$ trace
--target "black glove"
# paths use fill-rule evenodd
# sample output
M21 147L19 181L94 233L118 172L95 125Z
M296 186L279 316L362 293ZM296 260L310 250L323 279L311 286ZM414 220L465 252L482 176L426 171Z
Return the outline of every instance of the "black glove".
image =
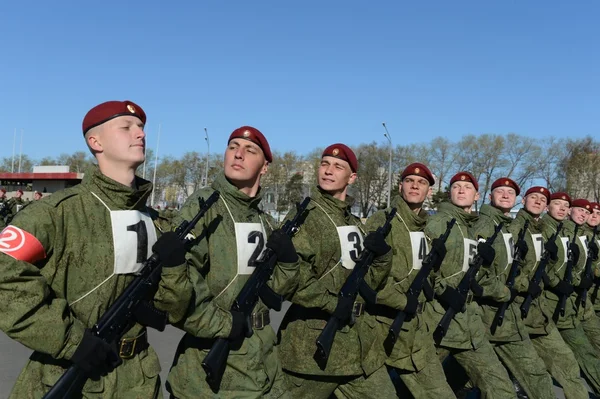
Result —
M542 289L539 284L531 283L530 281L527 291L527 293L533 297L531 298L536 298L541 294L542 290Z
M571 243L569 246L569 248L572 254L573 260L573 264L575 265L578 263L580 255L580 251L579 246L575 243Z
M298 256L297 254L291 238L280 229L278 229L273 231L269 237L265 247L272 249L277 255L277 260L284 263L294 263L298 261Z
M82 340L70 360L88 375L106 375L122 363L122 361L118 354L116 348L105 342L90 331L86 329Z
M554 288L554 290L564 295L569 295L573 293L574 289L572 285L566 282L561 280Z
M181 265L185 263L186 259L185 260L186 250L185 245L181 239L179 239L177 233L173 232L163 233L153 246L152 249L159 257L163 267L172 267Z
M579 288L583 290L583 289L587 289L589 290L593 285L593 280L587 277L583 277L578 287Z
M482 286L478 284L478 282L473 279L472 278L470 285L470 289L475 297L479 297L483 296L483 291L484 291Z
M352 324L353 316L354 299L350 297L338 297L338 301L335 309L332 315L345 324Z
M452 308L455 312L459 313L463 311L465 302L465 297L464 299L457 290L453 288L448 286L443 293L439 295L439 299L448 307Z
M588 249L590 253L590 255L593 261L597 261L599 257L599 248L595 240L590 240L588 245Z
M234 311L230 311L232 318L232 327L230 333L228 337L229 340L235 340L243 336L248 337L252 335L252 331L249 319L243 312Z
M547 241L544 247L545 251L547 251L549 255L551 260L556 261L558 260L558 247L554 241Z
M527 244L525 240L521 240L523 241L517 241L516 246L516 250L519 255L520 259L524 259L526 256L528 252L528 248Z
M542 280L544 284L544 286L549 288L550 286L550 280L548 274L544 271L542 274Z
M509 288L511 296L510 297L509 302L511 302L511 304L519 293L515 288Z
M403 311L407 314L413 315L416 313L418 305L418 299L416 296L412 295L408 295L407 298L407 303L405 306Z
M495 256L495 251L493 247L491 245L484 242L480 242L477 247L477 251L478 255L482 258L483 262L482 265L486 267L487 267L491 266L494 260Z
M383 234L376 231L370 233L365 237L364 242L364 247L373 253L377 257L387 254L392 248L386 243L385 238Z
M427 301L432 301L434 298L434 291L431 285L428 281L424 281L423 286L423 292L425 296Z
M447 252L444 241L440 238L436 238L432 240L431 245L431 252L436 254L437 260L436 264L432 265L434 271L440 270L439 269L443 260L444 259Z
M595 283L593 284L600 285L600 277L594 277L593 282Z

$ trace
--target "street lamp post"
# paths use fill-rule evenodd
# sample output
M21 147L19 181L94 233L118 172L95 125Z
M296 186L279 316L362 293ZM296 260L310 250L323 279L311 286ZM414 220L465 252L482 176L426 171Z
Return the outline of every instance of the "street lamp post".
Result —
M208 184L208 175L209 165L210 149L209 138L206 126L204 129L205 133L205 138L207 145L207 153L206 164L204 181L204 185L207 186Z
M391 199L391 193L392 171L392 150L393 150L391 137L386 126L386 122L382 122L382 124L385 130L384 136L386 137L389 143L389 156L388 177L388 190L387 205L388 209L390 207Z

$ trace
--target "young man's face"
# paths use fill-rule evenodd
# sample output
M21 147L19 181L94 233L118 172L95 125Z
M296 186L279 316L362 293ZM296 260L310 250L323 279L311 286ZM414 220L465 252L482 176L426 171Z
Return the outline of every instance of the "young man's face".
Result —
M525 210L529 212L533 216L537 217L542 214L547 207L547 197L540 193L532 193L523 198L523 203Z
M17 199L18 198L21 198L23 194L21 191L17 191L15 195Z
M91 130L92 134L88 135L88 143L93 150L103 154L102 156L109 164L122 164L128 167L136 167L142 164L145 158L145 139L144 124L139 118L127 115L118 117L108 121L101 125ZM95 142L91 143L89 137L95 137Z
M323 156L318 171L318 183L321 188L322 189L332 195L344 192L344 191L348 185L354 183L357 175L352 171L348 162L338 158L330 156Z
M38 192L34 193L34 200L38 200L42 198L42 194L40 193L36 193Z
M474 186L471 182L464 182L460 181L452 184L450 191L450 198L453 205L463 208L464 210L468 210L472 207L473 203L479 199L479 194L476 190Z
M409 204L420 206L425 200L431 191L430 185L428 180L423 177L416 175L407 175L400 183L400 188L399 186L400 193L403 199Z
M516 202L516 192L513 188L505 186L495 188L491 193L490 196L492 206L496 207L504 213L509 212L514 206Z
M584 208L580 207L573 207L570 211L571 220L578 225L583 225L587 221L590 216L590 211Z
M600 223L600 210L596 209L593 209L593 210L589 217L587 221L587 224L592 227L598 226Z
M558 221L562 221L568 216L569 210L569 202L565 200L559 199L553 199L548 206L548 214L556 220Z
M228 145L224 155L224 172L226 177L231 181L235 183L237 182L246 184L250 183L252 185L261 175L265 174L268 168L268 163L261 148L253 142L242 138L233 138Z

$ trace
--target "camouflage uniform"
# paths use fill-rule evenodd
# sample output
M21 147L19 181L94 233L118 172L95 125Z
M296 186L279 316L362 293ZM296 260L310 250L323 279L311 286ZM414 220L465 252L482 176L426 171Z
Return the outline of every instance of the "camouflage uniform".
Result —
M47 257L33 264L2 254L0 272L0 328L14 339L35 351L19 376L11 394L11 398L40 398L52 386L71 364L68 360L72 357L82 338L85 329L92 327L135 277L131 274L142 265L136 262L137 249L149 255L156 236L153 223L147 213L146 201L153 187L150 182L136 177L137 190L123 185L101 174L96 167L86 173L81 184L57 193L28 207L15 218L12 225L29 233L39 240ZM87 381L81 396L86 398L146 398L161 397L159 373L160 363L154 350L150 347L141 351L104 377ZM132 241L125 224L120 224L113 219L109 210L132 211L126 214L140 215L148 239L147 248L140 248L137 233ZM176 280L185 274L185 265L164 271L165 280ZM143 337L146 332L145 327L137 323L123 336L128 338ZM114 258L126 252L132 254L133 260L126 257L117 262ZM128 242L115 253L115 244ZM178 294L174 301L186 300Z
M478 304L469 300L464 313L457 313L452 321L446 334L438 346L438 355L452 354L463 367L475 385L480 388L484 397L489 398L511 398L516 397L514 389L507 372L494 352L493 348L485 336L485 328L481 319L482 310ZM470 259L465 259L464 254L467 249L471 255L476 247L476 243L468 231L476 221L477 217L466 212L453 204L444 202L438 206L438 213L429 218L425 230L426 235L431 239L439 237L446 229L446 225L452 218L456 218L456 223L453 227L446 243L447 253L438 273L434 273L435 281L435 291L439 296L448 286L456 288L463 277ZM446 310L438 300L434 299L426 304L425 318L430 331L434 331Z
M564 341L552 320L552 313L548 309L545 290L540 296L532 301L527 317L524 321L534 347L544 362L551 376L559 382L563 389L567 398L588 398L587 389L579 377L579 369L574 354ZM534 219L525 209L521 209L508 228L515 240L526 221L529 221L528 231L525 237L528 251L521 265L521 273L517 276L514 287L520 293L515 299L515 303L519 308L525 299L529 283L535 272L543 250L543 221Z
M377 293L377 306L373 313L378 317L369 319L376 339L365 361L379 365L382 358L388 366L396 369L400 378L415 398L451 398L455 396L446 380L443 369L437 357L432 337L425 324L422 314L425 298L423 292L419 296L419 304L417 313L412 319L404 321L399 337L388 358L384 346L392 322L399 309L403 310L407 304L406 294L420 267L424 256L428 251L426 240L423 231L426 221L427 213L423 210L417 216L401 197L397 197L391 205L397 209L396 217L392 220L392 227L386 240L393 250L392 268L384 288ZM384 223L388 210L374 213L367 221L366 229L371 232Z
M511 292L505 284L513 261L513 242L518 236L513 237L508 229L512 219L504 214L498 209L489 205L482 205L479 219L473 227L475 237L486 239L492 235L496 226L500 223L504 223L501 231L494 243L495 255L494 264L490 267L481 269L478 276L478 281L483 289L483 296L478 300L483 311L482 319L486 329L488 339L492 344L497 355L520 383L530 398L549 398L553 396L552 381L543 361L538 355L530 340L526 327L521 318L521 314L518 304L513 302L507 307L502 325L497 327L494 335L490 330L500 304L509 301L511 297Z
M361 221L350 213L352 199L347 197L344 202L319 189L311 197L306 220L293 239L294 244L301 261L299 287L290 300L293 304L285 316L280 329L280 349L283 368L286 373L288 389L293 398L328 398L334 391L336 396L350 398L395 397L395 390L381 358L378 362L362 365L362 359L371 348L373 337L374 316L357 311L356 323L351 326L347 325L337 332L326 367L322 369L313 357L316 350L316 341L338 302L337 295L351 271L345 258L349 255L357 259L362 248ZM388 274L392 256L391 251L373 261L365 280L370 287L378 288ZM342 242L353 245L351 252L341 251ZM350 226L354 231L345 236L337 233L348 227L341 226ZM362 305L356 305L354 309L362 309ZM365 303L359 298L358 303Z
M591 344L584 331L578 316L576 302L578 293L574 292L567 298L564 316L559 316L556 323L561 335L574 354L588 382L596 393L600 393L600 355ZM564 277L567 262L566 245L573 240L575 224L570 221L564 221L562 231L557 239L558 253L558 260L551 263L547 273L548 275L549 286L545 288L544 294L548 308L546 312L555 314L559 301L559 297L554 288ZM585 262L585 254L581 240L577 237L576 242L580 250L580 254L577 264L574 265L572 273L572 285L577 286L580 282L580 275L583 269L582 262ZM555 233L559 223L547 213L542 219L544 223L544 239L548 239L551 235Z
M8 203L8 199L5 197L1 198L0 199L0 229L3 229L6 225L6 219L7 217L10 213L10 207Z
M167 388L171 394L178 398L278 398L286 395L283 376L275 345L276 337L274 330L269 324L255 326L253 335L241 342L239 347L230 352L219 392L214 394L206 381L206 374L200 365L217 338L228 338L232 328L231 305L254 269L248 266L249 259L243 254L239 256L235 246L242 242L254 255L262 251L265 240L263 234L253 247L248 246L248 233L236 235L236 228L253 223L253 228L269 234L272 229L269 219L258 207L262 197L260 193L252 198L237 189L221 174L210 187L198 190L188 199L174 221L175 227L183 220L190 220L199 210L198 198L207 198L217 189L220 193L220 198L197 224L192 233L197 237L194 245L187 256L189 268L189 279L181 282L179 290L192 290L194 299L186 318L179 326L186 332L178 347L168 379ZM278 263L270 284L276 292L283 295L293 290L297 283L298 265ZM260 323L268 314L267 308L260 300L254 310L253 320ZM173 308L162 308L172 313Z
M593 292L593 287L588 290L586 303L586 307L584 309L579 302L578 313L580 322L590 342L600 354L600 317L594 312L594 306L591 301L591 297ZM583 246L585 249L585 254L582 252L580 256L584 257L582 273L585 269L585 262L587 262L588 251L587 250L587 243L593 238L593 229L586 225L582 227L586 241ZM592 261L592 279L597 272L598 261ZM583 290L578 290L578 294L579 296ZM596 236L596 240L598 240L598 233Z

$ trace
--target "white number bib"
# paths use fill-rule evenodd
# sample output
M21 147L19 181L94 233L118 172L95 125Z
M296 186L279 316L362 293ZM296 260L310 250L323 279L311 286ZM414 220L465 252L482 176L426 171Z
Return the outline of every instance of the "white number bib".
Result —
M16 205L16 211L19 212L23 207L23 205Z
M239 275L251 275L255 269L257 260L264 250L265 238L266 235L263 227L261 223L235 223L235 233L237 252L237 267Z
M564 255L564 260L563 264L559 267L559 269L563 267L562 266L566 264L568 252L568 249L569 237L559 237L563 247L565 256Z
M425 236L424 232L410 232L410 236L412 252L412 269L417 270L421 269L423 261L425 257L429 252L428 244Z
M514 259L514 252L513 254L514 248L513 238L512 234L508 233L502 233L505 245L506 246L507 256L508 261L507 266L512 264L512 263Z
M544 240L543 239L542 234L531 234L536 258L536 260L538 263L541 259L543 247Z
M469 269L469 264L474 258L477 253L477 248L478 242L474 240L470 239L464 238L464 247L463 264L462 271L465 272Z
M157 239L155 227L149 215L136 210L119 210L115 211L110 211L112 230L114 254L114 274L130 274L140 272L143 263L152 253L152 247Z
M351 270L353 269L361 254L363 249L363 238L362 234L357 226L342 226L336 228L339 237L341 252L341 263L344 268Z
M587 258L588 254L588 244L587 246L588 241L587 236L583 235L578 237L584 249L584 257Z

